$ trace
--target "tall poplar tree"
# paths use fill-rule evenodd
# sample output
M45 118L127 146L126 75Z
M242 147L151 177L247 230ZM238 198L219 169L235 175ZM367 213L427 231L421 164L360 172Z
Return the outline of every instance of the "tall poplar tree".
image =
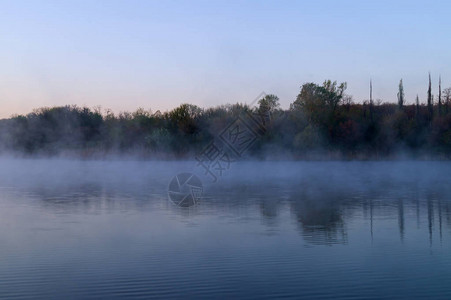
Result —
M429 72L429 82L427 98L427 103L429 116L428 116L430 120L432 119L433 115L433 102L432 98L431 81L431 76Z
M399 90L397 95L398 97L398 105L400 109L402 109L405 101L405 97L404 93L403 82L401 78L399 85Z

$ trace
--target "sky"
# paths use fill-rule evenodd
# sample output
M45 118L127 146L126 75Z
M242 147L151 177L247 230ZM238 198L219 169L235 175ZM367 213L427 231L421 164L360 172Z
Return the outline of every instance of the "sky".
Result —
M262 92L276 94L283 108L287 108L295 99L303 83L310 82L322 83L326 79L348 82L348 91L357 103L368 98L370 77L373 82L373 97L395 103L399 80L403 79L407 102L413 103L417 93L424 103L427 93L428 71L432 76L434 94L438 94L438 78L441 74L443 88L451 86L451 19L449 15L451 3L444 1L312 1L168 1L99 0L93 1L38 1L0 1L0 117L4 118L16 114L26 114L39 107L75 104L110 109L114 112L133 111L139 108L167 111L185 102L207 107L230 103L249 103Z

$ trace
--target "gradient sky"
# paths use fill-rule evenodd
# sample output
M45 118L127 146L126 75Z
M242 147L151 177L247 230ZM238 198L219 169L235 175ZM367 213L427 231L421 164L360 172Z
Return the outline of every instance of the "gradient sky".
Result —
M186 102L208 107L220 104L252 101L260 92L273 93L279 96L283 107L288 107L299 92L302 83L314 81L320 83L325 79L348 81L348 92L358 101L368 98L368 80L373 79L374 98L395 102L399 79L403 78L407 101L412 103L417 92L423 102L426 97L428 71L432 73L434 93L438 88L438 75L441 74L444 87L451 86L451 3L446 1L343 1L95 1L0 1L0 117L7 117L15 113L28 113L35 107L74 104L109 108L116 112L141 108L164 111Z

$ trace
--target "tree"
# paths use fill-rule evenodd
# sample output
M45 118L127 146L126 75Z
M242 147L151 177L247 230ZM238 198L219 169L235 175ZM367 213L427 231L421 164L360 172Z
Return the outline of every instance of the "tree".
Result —
M354 103L353 101L353 97L350 95L344 95L342 100L341 102L344 107L345 107L348 112L349 112L349 111L351 107Z
M419 97L417 93L416 98L416 108L415 113L417 121L419 120L420 110L420 106Z
M189 104L181 104L180 106L170 111L168 115L171 122L179 131L181 133L190 135L195 133L198 129L196 125L195 119L201 115L202 109L195 105Z
M276 95L271 94L267 95L258 101L259 106L258 111L264 113L268 112L272 113L273 112L280 107L279 100L279 99Z
M370 118L372 122L373 119L373 106L372 91L372 80L370 80L370 104L369 102L370 110Z
M399 109L402 109L404 104L404 91L402 78L399 83L399 88L397 96L398 98L398 105Z
M345 82L344 82L339 85L338 86L336 81L332 82L331 80L326 80L323 84L323 88L325 89L326 101L327 104L332 107L334 111L343 98L344 94L345 91L347 87L347 83Z
M427 103L429 116L428 116L430 120L432 119L433 115L433 102L432 98L431 81L431 76L429 72L429 83L427 97Z
M447 88L442 92L444 93L444 97L445 101L444 100L445 109L445 113L448 114L449 107L451 99L451 88Z
M441 96L441 76L439 76L439 87L438 102L438 113L440 117L441 114L442 107Z
M334 128L338 123L338 119L336 113L338 105L342 102L345 95L344 93L346 89L346 83L341 83L339 86L336 81L325 80L322 86L312 83L306 83L301 87L301 91L294 102L291 106L292 110L300 112L305 115L310 126L316 127L325 136L332 137Z
M265 132L267 130L267 126L272 122L272 118L274 113L280 106L279 102L279 98L275 95L271 94L267 95L258 101L259 106L257 109L258 118L260 118L260 121L263 126L261 129Z
M315 112L322 112L326 111L329 115L334 113L338 105L343 98L346 87L346 83L342 83L338 86L336 81L332 82L330 80L326 80L321 87L314 83L306 83L301 87L301 91L292 105L292 108L298 108L303 110L310 114L311 120L315 121L313 120L317 117L314 116Z

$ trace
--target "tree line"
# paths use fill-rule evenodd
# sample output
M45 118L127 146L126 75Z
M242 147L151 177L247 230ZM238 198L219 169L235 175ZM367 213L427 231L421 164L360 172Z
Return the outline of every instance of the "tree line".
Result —
M418 95L412 105L406 102L402 78L399 84L396 103L383 103L379 100L373 100L371 81L369 99L359 103L354 102L352 96L346 94L346 84L326 80L322 84L306 83L301 86L299 93L288 109L281 109L277 95L266 95L253 107L241 103L222 105L211 108L203 108L190 104L183 104L167 112L154 112L140 108L134 112L124 112L117 114L107 111L103 112L98 108L67 106L37 109L26 115L17 115L0 121L0 149L2 153L28 156L41 155L47 156L60 155L89 157L113 155L137 155L141 157L164 157L191 158L213 140L229 124L239 117L248 114L269 116L264 132L247 152L248 156L254 157L307 159L311 158L382 159L403 156L410 158L449 158L451 153L451 88L441 89L441 78L437 98L432 93L430 75L426 103L420 103Z

